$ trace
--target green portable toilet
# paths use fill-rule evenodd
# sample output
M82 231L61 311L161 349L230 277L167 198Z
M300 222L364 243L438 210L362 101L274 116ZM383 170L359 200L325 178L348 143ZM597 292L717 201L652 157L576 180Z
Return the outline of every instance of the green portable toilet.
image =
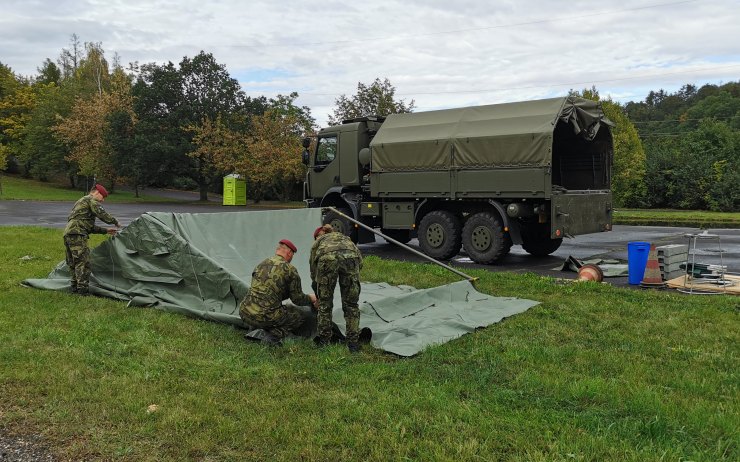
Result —
M246 205L246 181L237 174L231 174L224 177L223 182L223 205Z

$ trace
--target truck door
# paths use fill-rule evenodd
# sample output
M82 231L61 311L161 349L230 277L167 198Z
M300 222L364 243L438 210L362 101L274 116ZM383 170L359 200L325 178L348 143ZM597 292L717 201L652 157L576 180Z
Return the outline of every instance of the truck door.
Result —
M332 187L340 185L340 165L338 139L336 135L319 137L312 164L309 171L310 179L311 196L314 198L322 198L327 191Z

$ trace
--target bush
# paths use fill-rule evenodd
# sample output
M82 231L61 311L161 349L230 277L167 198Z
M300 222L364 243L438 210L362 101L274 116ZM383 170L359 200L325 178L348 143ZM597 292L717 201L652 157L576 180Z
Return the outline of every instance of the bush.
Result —
M178 176L180 177L175 177L172 181L172 187L176 189L190 191L194 191L198 189L198 184L192 179L188 177Z

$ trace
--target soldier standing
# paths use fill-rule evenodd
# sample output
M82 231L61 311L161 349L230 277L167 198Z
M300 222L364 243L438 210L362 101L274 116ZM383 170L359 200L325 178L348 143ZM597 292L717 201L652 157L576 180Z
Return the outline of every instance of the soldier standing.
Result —
M253 271L251 285L248 295L240 302L240 316L245 323L254 328L263 328L269 335L267 339L269 343L277 344L290 333L295 332L303 323L305 319L303 314L298 308L284 305L283 301L289 298L295 305L301 306L316 305L317 300L314 294L306 294L302 292L301 280L297 270L290 262L297 251L296 247L290 240L282 239L276 249L275 255L262 261Z
M353 353L359 351L359 329L360 313L358 304L360 292L359 274L362 264L362 257L360 251L347 235L333 231L331 225L323 225L314 232L315 240L311 250L310 261L310 271L319 299L319 304L317 320L318 328L318 339L320 344L328 344L331 338L331 329L333 305L333 295L338 280L339 283L343 310L346 326L346 336L348 349Z
M78 200L75 204L68 218L64 233L64 240L66 252L66 261L71 273L71 292L83 295L89 295L89 285L90 269L88 239L88 234L115 234L120 225L117 219L104 210L101 204L109 194L101 184L96 184L87 195ZM108 224L114 224L117 228L105 228L95 225L96 217Z

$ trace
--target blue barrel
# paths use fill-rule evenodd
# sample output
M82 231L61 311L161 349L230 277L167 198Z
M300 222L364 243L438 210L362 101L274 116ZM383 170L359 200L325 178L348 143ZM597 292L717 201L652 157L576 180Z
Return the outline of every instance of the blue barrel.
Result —
M634 285L640 284L643 278L650 250L651 244L647 242L629 242L627 247L628 249L628 280L629 284Z

